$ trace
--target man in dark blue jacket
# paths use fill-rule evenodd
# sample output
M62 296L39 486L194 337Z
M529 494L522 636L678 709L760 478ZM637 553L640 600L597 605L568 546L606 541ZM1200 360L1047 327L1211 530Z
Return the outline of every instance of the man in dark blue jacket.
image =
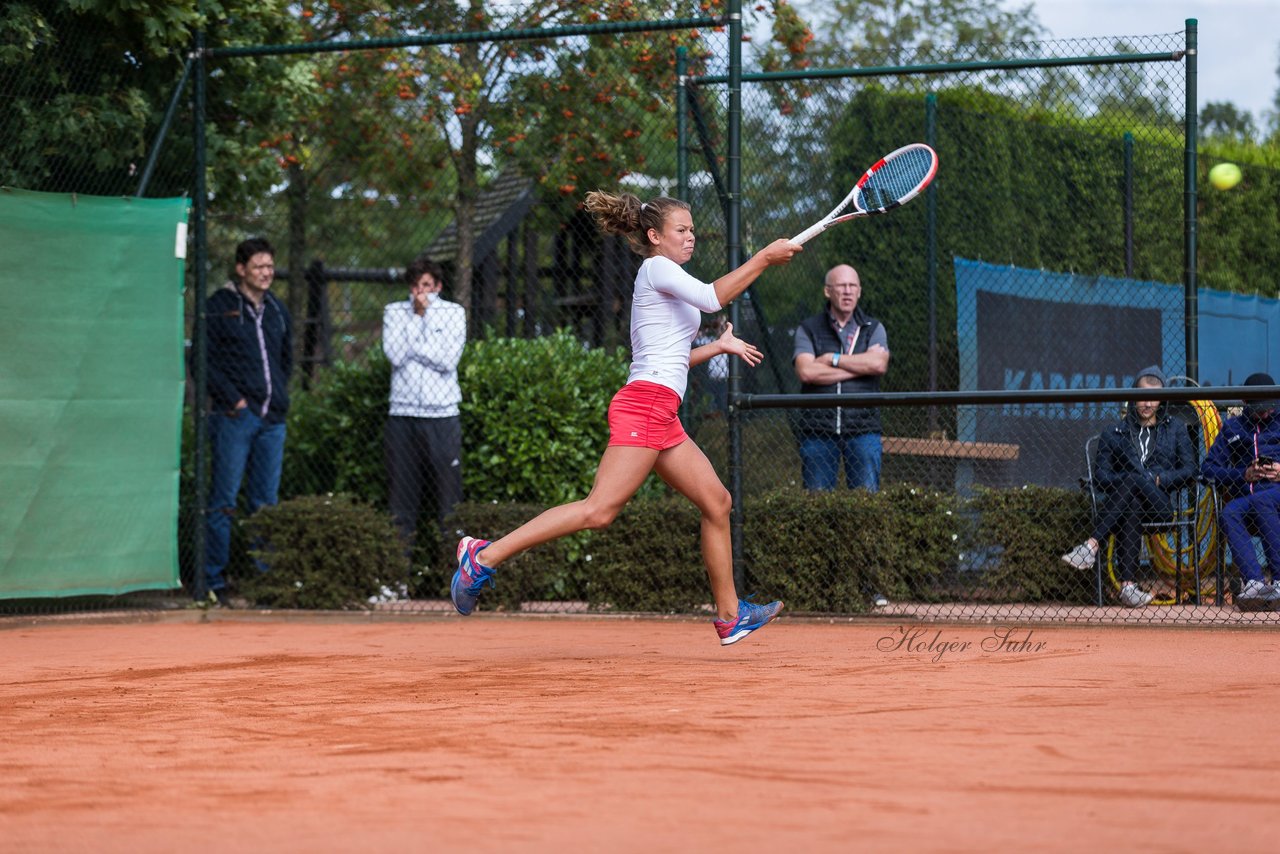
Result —
M1235 563L1242 575L1242 588L1236 602L1266 607L1280 602L1280 462L1280 400L1248 402L1241 415L1227 420L1202 465L1202 474L1216 483L1225 502L1220 520ZM1267 585L1251 539L1252 534L1259 535L1273 583ZM1272 386L1275 381L1266 373L1255 373L1245 380L1245 386Z
M1115 560L1121 586L1119 600L1126 607L1143 607L1154 598L1136 585L1135 576L1140 556L1142 524L1169 520L1173 517L1172 495L1194 481L1196 469L1194 454L1186 424L1170 416L1160 401L1137 401L1130 404L1122 421L1099 435L1094 476L1096 486L1102 493L1093 537L1061 557L1067 563L1081 569L1094 568L1100 547L1108 536L1115 535ZM1163 372L1155 365L1139 371L1134 384L1136 388L1161 388L1166 384Z
M287 388L292 368L292 325L286 308L268 291L274 279L274 251L267 239L255 238L242 242L235 251L235 281L229 281L207 299L207 373L211 407L209 422L211 477L207 516L207 540L205 576L211 604L229 605L224 572L229 556L231 523L243 479L250 512L277 503L285 437L285 417L289 404Z

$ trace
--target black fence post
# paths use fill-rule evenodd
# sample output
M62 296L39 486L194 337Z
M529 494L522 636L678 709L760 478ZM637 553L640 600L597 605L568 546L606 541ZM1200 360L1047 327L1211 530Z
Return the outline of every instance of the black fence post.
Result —
M1132 133L1126 132L1123 137L1123 199L1124 221L1124 266L1126 278L1132 278L1134 274L1134 182L1133 161L1134 139Z
M1189 18L1186 22L1185 60L1186 64L1184 189L1184 325L1186 362L1185 375L1195 382L1199 381L1198 366L1197 227L1196 201L1197 197L1197 146L1198 142L1197 85L1197 19Z
M332 361L331 328L327 289L327 278L323 262L317 259L307 267L304 276L307 298L303 350L304 372L304 388L309 388L314 375L315 364L329 365Z
M937 288L937 185L934 181L926 191L926 268L928 299L928 391L938 391ZM935 94L929 93L925 99L925 142L936 151L937 145L937 99ZM938 411L936 406L930 406L928 412L928 430L930 436L936 436L938 428Z
M203 30L197 30L195 38L195 75L194 88L195 100L193 121L194 139L194 226L193 233L195 269L194 284L193 378L195 387L193 404L195 441L194 454L194 512L192 592L196 601L203 601L208 593L205 575L206 545L208 427L207 422L207 336L205 302L207 286L207 237L206 130L205 125L207 92L206 87L205 38Z

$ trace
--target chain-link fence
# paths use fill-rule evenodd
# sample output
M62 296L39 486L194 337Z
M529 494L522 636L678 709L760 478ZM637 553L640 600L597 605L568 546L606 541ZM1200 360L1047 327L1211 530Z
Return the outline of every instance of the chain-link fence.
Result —
M884 56L877 68L825 69L816 74L746 74L742 98L742 202L746 243L797 233L824 213L878 157L909 141L927 141L940 153L939 177L925 198L889 215L836 227L737 309L739 327L765 342L767 368L742 376L743 391L838 395L920 390L1013 392L1001 406L956 405L954 395L919 406L797 408L796 398L749 398L740 424L745 497L786 482L812 493L861 485L914 496L928 489L949 497L932 514L945 523L893 560L868 541L894 531L893 521L820 532L824 553L816 587L836 586L865 561L891 570L892 580L862 578L860 600L884 613L1079 618L1072 602L1088 602L1092 619L1178 619L1218 619L1221 612L1142 607L1231 602L1226 584L1238 576L1261 580L1251 549L1225 573L1214 491L1198 471L1219 430L1220 415L1212 403L1182 401L1156 409L1053 396L1053 392L1131 387L1152 367L1144 385L1193 385L1204 375L1226 385L1260 369L1260 348L1211 346L1201 374L1193 279L1184 274L1193 245L1184 235L1188 120L1185 63L1195 38L1176 33L1125 40L1076 40L984 47L943 66L934 55ZM712 70L692 87L694 141L704 155L703 208L714 215L726 200L714 141L729 109L724 70ZM934 553L946 529L958 547ZM1241 335L1243 329L1213 325L1214 334ZM1219 263L1211 277L1220 282L1232 265ZM1247 592L1239 607L1255 610Z
M725 206L729 165L728 32L695 3L646 24L622 6L343 11L336 3L290 23L210 29L205 56L165 56L168 85L128 126L127 158L57 157L30 132L59 113L58 75L17 79L10 64L0 86L55 112L25 116L7 145L5 182L58 191L124 193L172 194L195 188L200 212L187 306L192 378L185 421L179 534L183 582L240 604L444 610L458 532L498 535L547 506L585 496L607 435L603 409L627 373L631 285L639 259L619 240L601 237L579 206L587 189L622 187L643 196L688 194L700 244L689 271L708 281L723 273L731 236ZM1114 400L881 406L878 450L830 425L869 424L866 406L730 409L730 389L753 395L799 392L796 353L829 358L832 335L848 366L881 341L890 355L882 378L811 383L808 391L1088 390L1130 386L1146 364L1184 374L1184 33L1127 40L1080 40L1004 46L915 74L932 56L884 57L897 70L847 76L747 80L741 97L741 245L746 254L817 219L877 157L909 141L929 141L943 164L932 192L889 216L842 225L815 240L790 267L769 271L733 310L736 330L766 353L750 372L716 359L693 370L681 414L686 427L739 497L742 582L803 612L970 618L1233 620L1231 578L1209 490L1200 482L1172 484L1169 526L1142 530L1135 563L1131 525L1115 558L1108 529L1090 566L1073 549L1098 531L1104 503L1092 460L1123 414ZM653 479L611 529L568 538L510 563L488 607L697 611L708 599L698 557L696 513ZM859 324L833 326L823 318L826 271L842 263L857 270ZM104 70L84 65L75 97L131 98ZM846 489L840 465L878 456L879 493ZM1240 256L1202 255L1203 281L1222 287L1239 276ZM1129 569L1152 603L1130 612L1120 598ZM1200 465L1211 407L1198 408L1188 435ZM691 82L684 119L676 113L678 48ZM1205 200L1202 227L1227 229L1235 214ZM348 570L388 540L394 555L370 572ZM75 62L75 45L60 43L57 62ZM103 34L61 26L88 45ZM727 315L706 318L705 335L715 336ZM206 163L200 193L189 165ZM278 513L251 513L280 498Z

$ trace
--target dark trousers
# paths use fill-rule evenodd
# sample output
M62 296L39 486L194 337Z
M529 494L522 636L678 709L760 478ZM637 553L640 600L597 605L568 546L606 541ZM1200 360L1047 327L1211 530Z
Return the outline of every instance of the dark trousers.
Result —
M1172 521L1173 508L1170 497L1147 476L1134 473L1111 487L1101 498L1094 536L1104 549L1108 535L1115 535L1115 562L1121 582L1134 580L1140 557L1142 526L1147 524Z
M1280 581L1280 487L1273 487L1236 498L1225 505L1221 513L1221 523L1232 552L1233 561L1245 581L1264 581L1264 574L1250 535L1255 534L1261 538L1264 554L1273 580Z
M433 496L437 523L443 533L443 522L462 499L461 444L461 426L459 417L425 418L390 416L385 427L384 444L389 490L389 507L402 537L407 544L412 542L421 508L424 489L430 489Z

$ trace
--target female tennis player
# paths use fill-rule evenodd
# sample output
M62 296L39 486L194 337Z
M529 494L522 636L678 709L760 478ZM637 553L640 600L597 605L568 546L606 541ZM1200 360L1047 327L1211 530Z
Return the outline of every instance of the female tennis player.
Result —
M607 527L652 471L695 504L701 513L701 549L718 613L714 623L723 646L735 643L769 622L782 610L782 601L761 605L739 600L733 579L730 528L731 497L704 454L683 429L676 413L686 389L689 368L720 354L735 355L754 367L763 357L758 349L734 336L731 324L715 342L691 348L700 326L701 312L716 313L738 296L769 266L788 263L802 247L786 239L776 240L739 267L708 285L683 271L695 248L694 223L687 203L664 197L645 203L631 194L616 195L598 191L587 194L585 206L603 232L625 236L635 251L646 257L635 278L631 323L632 361L628 381L612 400L608 412L610 438L587 498L549 509L495 542L464 536L458 544L458 566L451 583L451 597L459 614L470 615L484 586L493 583L494 570L511 557L530 548L577 531Z

